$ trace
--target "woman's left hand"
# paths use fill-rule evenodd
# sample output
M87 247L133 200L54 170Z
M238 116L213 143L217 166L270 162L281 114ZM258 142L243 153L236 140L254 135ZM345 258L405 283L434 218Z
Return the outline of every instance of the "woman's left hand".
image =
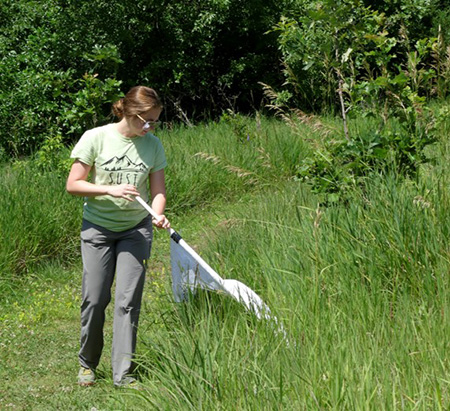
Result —
M157 228L162 228L166 229L170 228L170 224L169 220L164 216L166 215L160 215L158 219L154 218L153 219L152 221L154 226L159 227Z

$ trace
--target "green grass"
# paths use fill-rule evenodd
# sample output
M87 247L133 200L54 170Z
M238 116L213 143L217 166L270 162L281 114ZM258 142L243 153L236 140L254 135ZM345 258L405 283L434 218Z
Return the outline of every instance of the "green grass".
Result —
M308 153L307 144L285 124L264 118L249 119L238 117L238 130L234 123L221 122L217 123L211 122L199 127L189 128L184 127L172 130L165 130L158 134L164 145L170 164L167 170L167 184L169 192L169 211L178 214L190 211L194 208L206 206L222 201L239 201L240 197L246 193L264 189L294 176L298 161Z
M5 287L0 299L0 409L90 409L269 410L308 410L325 409L348 410L447 410L450 406L450 366L448 357L450 328L450 249L448 241L450 231L448 170L449 150L444 140L434 148L438 156L436 165L424 167L416 182L392 176L374 177L344 205L318 208L318 198L292 178L297 157L308 154L297 135L275 121L241 119L256 145L236 134L232 124L213 124L163 133L162 137L171 165L168 172L171 223L221 276L241 280L259 293L286 330L286 339L273 322L259 321L236 302L222 295L200 292L189 303L174 304L171 297L168 240L166 232L157 232L148 276L140 325L138 351L139 372L144 391L113 390L110 371L111 305L107 314L105 351L100 366L101 379L98 385L86 390L76 386L81 268L77 252L78 226L74 222L82 202L61 198L62 206L51 207L63 216L64 208L75 214L65 221L58 217L61 229L54 232L59 241L72 238L50 262L41 261L41 267L29 263L27 270L3 276L4 284L14 283L13 291ZM47 210L55 189L43 175L33 183ZM34 202L33 215L46 220L46 214ZM23 233L16 223L10 223L9 232ZM21 179L11 172L8 188ZM43 246L53 249L48 236ZM70 265L62 256L68 252ZM261 148L268 154L261 158Z
M429 198L431 210L414 201L421 190L407 183L387 190L385 181L372 181L371 191L346 209L336 208L320 211L306 201L297 207L292 207L293 199L306 199L307 193L295 183L287 183L271 197L263 194L251 204L224 211L223 224L219 224L208 260L213 261L218 272L232 278L238 278L257 290L283 323L288 335L289 344L268 324L256 321L239 306L220 297L207 297L203 295L192 304L166 310L160 328L150 327L142 342L147 348L141 360L148 373L146 400L160 410L173 406L182 409L304 409L447 409L450 399L448 344L446 336L450 332L449 311L448 248L445 241L448 225L444 217L449 204L437 201L441 199L438 188ZM435 222L439 215L441 224Z
M37 265L52 261L56 259L70 263L74 262L79 242L78 237L73 235L80 228L81 210L82 200L71 197L65 191L65 179L56 173L45 173L38 171L25 162L1 167L2 178L0 184L1 195L0 200L0 271L1 275L0 290L11 285L10 281L32 272Z

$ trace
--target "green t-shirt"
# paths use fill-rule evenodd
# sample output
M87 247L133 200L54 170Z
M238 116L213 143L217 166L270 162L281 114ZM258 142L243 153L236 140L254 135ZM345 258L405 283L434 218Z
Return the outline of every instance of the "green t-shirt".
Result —
M136 186L141 196L145 201L149 202L149 192L148 175L162 169L167 166L164 150L159 139L150 133L132 138L127 138L118 132L114 124L108 125L92 129L85 132L71 153L71 157L91 166L91 182L100 185L117 185L127 183ZM83 217L93 223L115 232L124 231L135 226L147 216L148 212L136 201L130 202L125 199L105 195L94 197L87 197L84 206Z

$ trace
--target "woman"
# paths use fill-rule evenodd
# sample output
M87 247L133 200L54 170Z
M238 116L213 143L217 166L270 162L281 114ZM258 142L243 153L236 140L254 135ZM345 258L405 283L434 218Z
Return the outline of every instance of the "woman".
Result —
M103 328L106 308L111 298L111 287L116 274L116 284L112 352L113 381L116 386L134 385L136 381L132 376L138 321L145 276L146 262L150 255L152 239L152 219L133 197L139 195L146 201L151 200L151 206L161 217L158 221L153 220L154 225L161 228L170 228L170 223L164 215L166 200L164 169L166 162L164 151L160 141L149 131L156 127L162 108L161 101L155 91L147 87L139 86L133 88L120 100L113 105L113 113L119 118L119 122L92 129L85 132L70 154L74 161L67 181L66 190L71 194L85 197L81 235L81 245L83 268L81 318L81 347L79 353L80 370L78 376L79 384L85 386L95 384L95 370L99 362L103 346Z

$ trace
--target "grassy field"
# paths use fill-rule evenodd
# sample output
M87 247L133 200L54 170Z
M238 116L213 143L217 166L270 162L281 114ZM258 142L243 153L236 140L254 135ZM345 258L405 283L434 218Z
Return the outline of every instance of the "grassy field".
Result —
M415 181L387 175L372 178L345 204L319 208L319 198L295 179L295 164L309 152L304 140L312 133L305 127L301 137L279 122L257 117L200 126L189 129L164 130L160 135L168 155L169 214L174 226L223 277L242 280L260 295L286 330L286 337L273 322L260 321L235 302L221 295L201 292L187 304L174 304L171 293L168 239L165 232L156 233L153 257L148 274L139 334L138 359L142 391L115 390L112 386L109 358L111 335L111 306L108 310L105 351L99 368L101 379L96 386L85 390L76 385L81 269L77 248L81 200L70 198L63 190L63 178L34 173L28 165L5 167L1 189L9 195L0 197L1 251L0 409L126 410L131 409L228 410L308 410L325 409L348 410L445 410L450 408L449 317L450 302L449 259L450 207L448 170L449 152L445 137L434 147L436 165L425 167Z

